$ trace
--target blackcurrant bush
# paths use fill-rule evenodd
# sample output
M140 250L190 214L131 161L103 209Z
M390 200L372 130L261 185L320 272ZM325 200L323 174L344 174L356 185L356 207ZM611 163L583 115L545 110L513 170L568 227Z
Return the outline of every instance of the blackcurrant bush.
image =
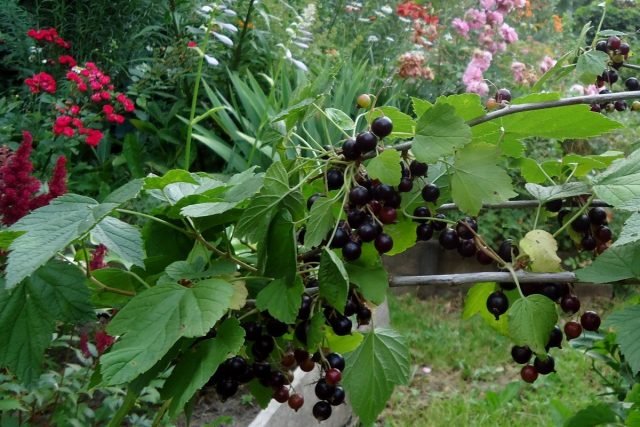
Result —
M331 385L322 377L316 384L314 390L317 397L322 400L328 400L332 395L335 389L335 386Z
M333 406L337 406L343 403L345 399L345 393L344 389L340 386L336 386L333 395L328 399L329 403Z
M330 385L336 385L340 382L342 378L342 374L341 371L335 368L331 368L326 371L325 376L325 381Z
M302 395L294 393L289 397L288 402L289 407L297 412L303 405L304 403L304 398Z
M376 136L370 132L362 132L356 136L356 146L358 150L362 153L366 153L371 151L375 149L378 141Z
M440 221L446 219L446 215L439 213L433 217L437 219L436 220L432 220L431 224L434 230L439 231L444 230L448 224L444 221Z
M366 187L360 186L356 186L350 190L349 195L349 200L353 205L362 206L366 204L370 201L370 196L369 192Z
M385 116L375 118L371 124L371 130L377 137L382 138L386 137L391 133L393 129L393 125L392 120Z
M596 313L592 311L587 311L582 314L580 321L583 328L588 331L596 331L599 329L601 322L600 316Z
M553 330L551 332L547 343L545 347L547 351L551 348L563 348L561 347L563 336L563 334L559 326L555 326Z
M568 321L564 326L564 330L567 340L571 340L576 338L580 336L582 333L582 327L579 322L572 321Z
M338 353L331 353L326 356L327 363L328 362L330 367L333 368L343 371L345 367L345 359Z
M447 228L441 232L439 236L439 242L442 247L448 250L452 250L458 248L459 238L455 230Z
M328 402L324 401L318 401L313 407L312 412L314 417L319 421L323 421L327 419L331 416L332 411L331 406Z
M507 298L502 291L494 291L488 298L486 304L488 311L494 315L496 320L498 320L500 315L504 314L508 309L509 303Z
M389 235L382 233L377 236L374 243L375 247L380 254L385 253L390 251L393 247L393 240Z
M588 214L589 218L591 224L596 226L600 225L604 225L607 221L607 212L604 208L600 207L595 207L590 209Z
M360 257L361 253L361 246L354 242L348 242L342 249L342 254L346 261L352 261L356 260Z
M561 307L564 312L568 314L573 314L579 311L581 305L579 300L577 296L573 295L564 295L561 300Z
M439 187L433 184L426 184L421 191L422 198L427 202L436 202L438 198L440 195L440 191Z
M409 168L411 173L411 176L415 177L419 177L426 176L428 171L428 165L425 163L420 162L416 160L413 160L410 164Z
M545 209L550 212L559 212L562 208L563 203L562 199L555 199L545 203Z
M472 257L476 252L476 247L474 239L460 239L458 245L457 249L459 254L464 257Z
M527 365L522 368L521 373L521 377L524 381L528 383L532 383L535 382L538 377L538 373L535 367L531 365Z
M428 223L422 223L424 224L419 224L416 229L416 236L418 241L426 241L431 239L433 235L433 227Z
M327 171L326 178L327 186L329 190L333 190L341 188L344 183L344 179L343 172L337 169L331 169Z
M357 144L355 139L349 138L343 143L342 148L342 153L345 159L349 161L357 160L361 156L361 152Z
M347 317L343 316L339 316L338 318L331 323L332 328L335 334L339 336L345 336L351 334L352 324L351 320Z
M587 214L582 214L576 218L571 224L572 229L577 232L584 232L588 230L590 226L590 222L589 217Z
M539 374L544 375L551 374L549 373L555 372L555 362L552 356L548 355L545 360L536 356L534 363L534 367Z
M532 352L529 347L525 346L513 346L511 350L512 359L519 364L524 364L528 363L532 356Z

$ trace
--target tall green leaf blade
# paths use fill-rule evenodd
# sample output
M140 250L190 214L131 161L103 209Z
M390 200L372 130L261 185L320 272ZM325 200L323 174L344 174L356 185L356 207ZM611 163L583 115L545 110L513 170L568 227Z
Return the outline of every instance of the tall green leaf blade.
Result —
M457 115L453 106L445 104L436 105L425 112L420 118L417 123L416 135L412 146L412 150L417 160L422 162L433 163L442 157L451 155L457 149L471 142L471 130L462 117Z
M640 372L640 305L635 305L612 313L605 321L605 326L613 328L616 332L616 342L620 345L620 349L625 359L629 364L633 371L634 375Z
M402 176L402 172L400 164L401 160L401 154L396 150L390 149L383 152L369 161L366 167L367 172L370 178L377 179L381 182L392 186L396 186L400 183Z
M496 165L497 157L496 146L476 143L465 147L457 153L451 178L452 196L454 201L463 212L472 215L477 215L481 208L483 203L496 203L503 202L517 195L513 190L510 178L506 171Z
M342 314L346 303L349 286L349 277L344 265L340 259L334 252L327 248L325 248L321 256L320 265L318 274L319 286L319 295L323 298L333 307Z
M262 311L267 311L275 318L285 323L294 323L301 304L301 297L304 290L304 286L301 280L297 279L292 286L288 286L282 279L275 279L259 292L256 298L256 307Z
M378 328L366 334L360 346L353 352L345 356L346 364L343 379L343 384L355 412L365 426L373 425L377 417L384 408L396 385L407 384L410 373L409 350L402 336L392 329Z
M557 322L557 313L555 303L548 298L542 295L535 294L517 300L509 309L507 313L509 325L509 335L516 345L528 345L535 354L546 354L545 346L549 339L550 334Z
M244 330L236 318L229 318L223 322L217 330L217 334L215 338L204 341L181 356L180 360L165 383L161 393L165 399L172 399L169 408L169 414L172 419L177 416L192 396L207 383L218 367L228 356L237 354L244 341Z
M131 380L152 367L175 343L181 337L193 337L204 336L222 316L228 308L233 294L233 286L227 282L217 279L209 279L197 283L191 289L175 284L162 284L137 295L113 318L108 327L108 332L113 335L122 335L110 351L101 358L102 367L101 372L106 383L111 385L120 384Z
M144 268L144 254L143 243L141 233L138 228L108 215L91 230L91 235L93 240L106 246L111 251L117 255L124 261Z

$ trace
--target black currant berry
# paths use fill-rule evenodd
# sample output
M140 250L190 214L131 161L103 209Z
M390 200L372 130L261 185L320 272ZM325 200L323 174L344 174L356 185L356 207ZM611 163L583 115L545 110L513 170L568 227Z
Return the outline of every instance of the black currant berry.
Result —
M342 378L342 374L341 371L335 368L329 368L325 373L325 381L330 385L336 385L340 382Z
M414 217L413 221L421 223L425 223L427 220L421 218L427 218L431 216L431 213L428 207L422 206L420 206L415 208L413 214Z
M422 198L427 202L436 202L438 198L440 195L440 191L439 187L433 184L426 184L421 191Z
M401 180L400 184L398 186L398 191L401 192L410 192L413 188L413 182L411 178L403 177Z
M328 384L324 378L322 378L315 384L315 394L319 399L324 400L328 400L332 396L335 389L335 386Z
M411 173L412 178L413 177L422 177L427 175L428 170L428 166L426 163L418 162L417 160L413 160L410 164L409 168Z
M380 201L389 202L394 198L395 190L391 186L384 184L380 184L374 188L374 192L373 194L374 198Z
M552 283L548 283L550 284L545 284L543 288L541 294L556 302L562 297L563 293L563 287L558 284Z
M344 179L343 172L337 169L331 169L327 171L326 178L327 186L329 190L333 190L341 188L344 183Z
M367 213L360 210L354 209L347 212L347 222L351 228L357 228L365 222L368 218Z
M297 319L302 320L306 320L310 317L311 311L311 306L313 301L312 297L304 293L301 298L301 304L297 315Z
M333 406L337 406L343 403L345 399L345 393L344 389L340 386L336 386L333 395L328 399L329 403Z
M588 331L596 331L600 328L601 320L598 314L592 311L587 311L583 313L580 319L580 322L583 328Z
M393 247L393 241L391 237L387 234L381 233L375 239L374 245L380 254L386 253L390 251Z
M297 412L303 405L304 403L304 398L302 395L298 394L293 394L288 398L288 403L289 407Z
M596 226L600 225L604 225L607 221L607 212L604 208L600 207L595 207L590 209L588 214L591 224Z
M339 336L345 336L351 334L352 328L352 324L351 320L347 317L343 316L339 316L334 320L330 323L335 334Z
M518 257L519 253L518 247L514 246L512 239L508 239L503 241L499 247L497 254L503 261L508 262L512 262L514 256Z
M315 202L321 197L323 197L323 194L321 193L316 193L309 197L309 198L307 201L307 209L310 210Z
M469 217L467 217L460 221L456 225L456 230L458 234L461 239L471 239L475 236L472 231L477 232L478 230L478 226L477 221Z
M272 337L267 335L262 335L256 340L252 346L252 353L256 359L260 359L262 360L266 359L273 350L274 346L274 342Z
M476 253L476 247L474 239L460 239L458 245L457 249L459 254L464 257L473 257Z
M370 132L362 132L356 136L356 146L361 153L366 153L371 151L375 149L378 141L376 136Z
M267 322L266 327L267 333L273 337L279 337L287 333L288 329L288 325L276 319L271 318Z
M633 77L629 77L625 82L626 89L630 91L635 91L640 90L640 82L637 78Z
M309 322L307 321L303 321L299 323L295 327L294 331L294 335L301 343L306 344L307 342L309 326Z
M627 110L628 106L628 104L623 100L618 100L614 102L614 109L617 111L623 111Z
M370 196L369 192L366 187L360 186L356 186L350 190L349 195L349 200L353 205L362 206L366 204L370 201Z
M532 352L529 347L525 346L513 346L511 350L512 359L519 364L524 364L528 363L532 356Z
M349 234L342 227L338 227L336 230L330 245L331 248L341 248L345 246L349 241Z
M538 377L538 373L535 367L531 365L527 365L522 368L521 373L521 377L524 381L528 383L532 383L535 382Z
M370 322L372 315L372 313L370 309L366 307L363 307L358 311L357 316L358 325L368 325Z
M333 368L337 369L341 371L344 371L345 365L345 361L343 357L338 353L331 353L326 356L327 363L328 362L330 367Z
M564 326L564 330L567 340L571 340L579 337L582 333L582 327L579 322L572 321L568 321Z
M289 395L289 389L286 387L280 387L273 392L273 397L277 402L282 403L288 402L290 396Z
M416 236L418 241L427 241L431 239L433 235L433 227L428 223L422 223L424 224L419 224L416 229Z
M581 246L583 250L591 251L595 249L596 249L597 245L596 239L594 239L591 235L587 234L581 240Z
M365 223L360 226L357 231L358 235L363 242L370 242L374 240L378 234L376 228L373 223Z
M269 379L269 384L272 388L277 389L281 388L282 387L287 383L287 379L284 374L280 371L276 370L276 371L271 372Z
M240 356L235 356L227 360L228 367L228 371L230 376L235 378L243 374L247 368L247 364L245 359Z
M452 250L458 248L459 239L458 235L454 229L447 228L441 232L439 236L439 242L442 247L448 250Z
M397 217L397 213L396 209L390 206L383 206L378 216L378 217L383 224L392 224L396 221Z
M560 226L563 226L565 217L568 217L569 213L570 215L570 210L568 209L561 209L558 213L557 219Z
M498 320L500 315L504 314L508 309L509 303L507 298L502 291L494 291L488 298L486 304L488 311L494 315L496 320Z
M606 53L608 49L606 40L601 40L596 43L595 49L599 51L604 52Z
M611 240L613 236L611 229L606 226L600 226L600 227L596 229L595 234L596 239L600 242L607 242Z
M444 230L448 224L444 221L440 221L446 219L445 215L441 213L434 215L434 217L437 220L433 220L432 219L431 224L434 230L439 231Z
M346 160L351 161L356 160L360 157L361 153L355 139L349 138L343 143L342 148L342 153L345 159Z
M571 225L572 229L577 232L584 232L588 230L590 226L590 220L588 215L587 214L583 214L579 216L571 223Z
M616 50L620 48L621 44L622 43L620 38L616 36L610 36L607 40L607 49L610 50Z
M549 339L545 347L547 351L551 348L562 348L561 346L563 338L563 334L560 328L556 325L550 334Z
M255 322L245 322L241 325L245 330L245 339L251 341L255 341L261 336L262 332L262 327Z
M561 300L561 307L564 312L568 314L572 314L577 313L580 309L581 304L577 296L573 295L564 295Z
M393 127L393 123L388 117L384 116L383 117L379 117L375 119L371 124L371 131L379 138L383 138L387 136L392 133Z
M271 365L267 362L254 362L252 366L255 377L264 379L269 377L271 374Z
M545 203L545 209L550 212L559 212L562 208L563 203L562 199L555 199Z
M546 375L555 372L555 362L552 356L547 355L546 359L542 359L536 356L534 362L534 366L537 372L542 375Z
M511 92L507 89L506 88L502 88L497 91L495 95L495 100L499 103L504 102L502 101L509 102L510 102L512 98Z
M617 72L615 70L611 69L609 70L605 70L602 75L602 79L608 84L612 84L616 83L619 77Z
M224 400L232 396L237 392L238 388L238 382L232 379L226 379L222 380L216 384L216 391L220 397Z
M630 50L630 46L626 43L621 43L621 44L618 50L620 54L626 57L629 54Z
M361 253L361 249L360 245L354 242L348 242L342 249L342 254L346 261L352 261L356 260L360 257Z
M494 262L494 261L488 253L488 252L483 249L476 251L476 260L482 265L489 265Z
M324 401L318 401L313 407L312 413L315 418L319 421L323 421L327 419L331 416L332 411L331 406L328 402Z

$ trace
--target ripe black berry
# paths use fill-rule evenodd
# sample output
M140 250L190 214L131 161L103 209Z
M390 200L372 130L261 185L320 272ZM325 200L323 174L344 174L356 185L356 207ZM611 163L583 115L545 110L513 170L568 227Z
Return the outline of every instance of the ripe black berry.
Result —
M318 401L313 407L312 413L315 418L319 421L323 421L327 419L331 416L332 411L331 406L328 402L324 401Z
M439 231L444 230L445 227L446 229L447 223L444 221L438 221L446 219L445 215L440 213L433 216L438 220L432 220L431 224L434 230Z
M627 90L632 91L640 90L640 82L637 78L633 77L629 77L625 82L625 85Z
M506 262L512 262L514 256L519 256L519 251L517 247L513 245L513 241L511 239L507 239L501 243L497 252L500 258Z
M477 232L478 228L477 221L469 217L467 217L460 221L456 225L456 230L460 238L465 239L473 239L474 235L471 230Z
M357 316L357 320L359 325L368 325L370 322L372 315L371 311L368 307L363 307L358 310Z
M366 153L375 149L377 145L377 137L373 133L369 132L362 132L356 136L356 146L361 153Z
M507 89L506 88L502 88L497 91L495 95L495 99L499 104L503 101L508 102L510 102L512 98L511 92Z
M270 318L267 322L266 327L267 333L273 337L279 337L287 333L288 329L288 325L276 319Z
M272 337L267 335L263 335L257 339L254 343L252 347L252 352L254 356L258 359L266 359L273 350L274 346L274 342Z
M348 242L342 249L342 254L346 261L352 261L356 260L360 257L361 253L361 249L360 245L354 242Z
M289 395L289 389L286 387L281 387L277 389L276 389L273 394L273 399L280 403L283 403L288 401L290 396Z
M398 186L398 191L401 192L408 192L412 190L413 188L413 182L411 178L402 177L400 184Z
M355 139L349 138L343 143L342 148L342 153L345 159L351 161L356 160L360 157L361 153Z
M374 188L373 194L374 198L380 201L388 202L392 201L396 192L391 186L384 184L380 184Z
M388 206L383 206L378 216L378 217L383 224L391 224L395 222L397 218L397 212L395 208Z
M552 356L547 355L546 359L542 359L536 356L534 362L534 366L537 372L542 375L546 375L555 372L555 362Z
M583 328L588 331L597 331L601 324L601 320L598 314L592 311L587 311L583 313L580 319L580 322Z
M607 83L609 84L613 84L617 81L619 77L617 72L615 70L611 69L609 70L605 70L602 75L602 79Z
M552 212L558 212L561 210L563 203L562 199L555 199L545 203L545 207L547 211Z
M474 239L460 239L458 245L458 252L461 256L466 257L472 257L476 252L476 247Z
M344 316L340 316L334 320L331 324L333 330L335 334L339 336L343 336L351 334L352 324L351 320L347 317Z
M310 210L315 202L321 197L324 195L321 193L316 193L309 197L309 198L307 201L307 209Z
M607 40L607 49L610 50L615 50L620 48L621 44L622 43L620 38L616 36L610 36Z
M482 265L488 265L492 263L494 261L484 249L476 251L476 260Z
M579 322L572 321L568 321L564 326L564 330L567 340L571 340L576 338L580 336L582 333L582 327Z
M500 315L504 314L507 310L509 306L509 303L507 298L502 291L494 291L488 298L486 304L488 311L494 315L496 320L498 320Z
M428 184L423 187L423 188L421 192L422 198L427 202L436 202L440 194L440 190L439 187L433 184Z
M528 363L532 356L532 351L526 346L513 346L511 350L511 354L514 361L519 364L524 364Z
M433 227L428 223L422 223L424 224L419 224L416 229L416 236L418 241L425 241L430 240L433 235Z
M243 374L247 368L247 364L244 358L239 356L235 356L227 360L228 366L228 372L231 377L237 377Z
M333 368L343 371L345 367L345 361L343 357L338 353L331 353L326 356L327 363L328 362L330 367Z
M574 314L580 310L580 302L578 298L574 295L565 295L561 300L561 307L564 312L570 314Z
M328 399L329 403L333 406L337 406L343 403L345 399L345 393L344 389L340 386L336 386L333 395Z
M538 377L538 373L535 367L531 365L527 365L522 368L521 373L521 377L524 381L528 383L532 383L535 382Z
M325 381L330 385L336 385L340 382L342 378L342 374L341 371L335 368L331 368L326 371L325 376Z
M335 386L328 384L324 378L322 378L315 384L315 394L319 399L324 400L328 400L332 396L335 389Z
M347 222L351 228L357 228L365 222L368 218L367 213L360 210L354 209L347 212Z
M349 241L349 234L342 227L338 227L335 231L335 233L332 240L331 241L331 245L330 243L331 248L341 248L345 246Z
M606 53L608 49L606 40L601 40L596 43L595 49L599 51L604 52Z
M422 218L426 218L431 216L431 213L428 207L422 206L420 206L415 208L413 214L414 217L413 221L421 223L424 223L428 220L424 219L420 219Z
M392 120L385 116L379 117L374 120L371 125L371 130L377 137L382 138L386 137L392 132L393 126Z
M385 253L390 251L393 247L393 239L388 235L383 233L376 236L374 244L379 253Z
M441 232L439 236L439 242L442 247L448 250L456 249L459 242L459 238L455 230L447 228Z
M294 333L295 336L301 343L306 344L308 335L309 323L308 321L303 321L299 323L295 326Z
M271 365L267 362L254 362L252 366L254 374L256 378L263 378L261 379L268 378L271 374Z
M589 251L596 249L597 244L596 240L590 235L588 234L582 238L581 243L582 249Z
M625 56L629 54L630 50L630 46L626 43L621 43L621 44L618 50L621 55Z
M413 160L410 164L409 168L412 176L417 177L426 176L428 171L428 166L426 163L418 162L417 160Z
M327 186L329 190L333 190L341 188L344 183L344 177L342 171L335 169L330 169L327 173L326 178Z
M545 347L547 351L551 348L563 348L561 347L563 336L561 329L557 326L556 325L552 331L551 331L549 339Z
M545 284L543 288L541 294L556 302L562 297L563 293L563 288L560 284L550 283L549 284Z
M607 213L605 209L600 207L597 207L590 209L588 214L589 218L590 221L592 225L602 225L606 223L607 221Z
M245 339L251 341L255 341L261 336L262 332L262 327L254 322L246 322L241 325L245 330Z
M588 230L590 226L590 222L589 217L587 214L583 214L579 216L571 223L571 225L572 229L577 232L584 232Z
M228 398L232 396L237 392L238 386L238 382L232 379L226 379L222 380L216 384L216 391L223 400Z
M366 187L361 186L353 187L349 193L349 201L354 205L361 206L366 204L370 201L370 196L369 192Z
M377 227L372 223L364 223L359 227L357 231L358 235L363 242L370 242L374 240L378 234Z
M595 236L599 242L607 242L611 240L612 238L612 234L611 229L606 226L600 226L600 227L596 229Z
M287 379L284 374L280 371L273 371L270 376L269 379L269 383L272 388L276 389L280 388L286 384L287 383Z
M288 406L297 412L303 405L304 403L304 397L299 394L293 394L288 398Z

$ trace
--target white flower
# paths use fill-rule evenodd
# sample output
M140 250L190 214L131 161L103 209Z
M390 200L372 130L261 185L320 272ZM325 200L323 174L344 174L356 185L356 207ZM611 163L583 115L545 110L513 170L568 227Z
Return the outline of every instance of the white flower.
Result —
M386 35L385 40L386 40L390 42L394 42L396 40L391 37L387 36Z
M218 39L224 44L230 47L234 46L233 45L233 41L229 38L221 34L214 32L213 31L213 35Z
M379 39L378 37L374 35L370 35L367 39L368 42L371 43L375 43L379 41Z
M235 33L238 31L238 28L232 24L221 22L216 21L216 24L220 26L220 27L224 29L232 32Z
M237 13L234 11L230 9L225 9L224 8L223 13L229 16L237 16Z
M219 65L219 61L213 57L205 54L204 57L207 62L210 66L215 66Z
M382 6L380 10L384 13L389 15L393 13L393 9L390 6L386 5L384 6Z
M205 5L200 8L201 11L205 13L211 13L213 10L213 8L209 6Z
M298 68L305 72L308 72L308 69L306 65L302 62L293 58L290 58L290 61Z
M305 49L309 48L309 45L302 43L303 42L294 41L293 43L297 46L303 49Z

